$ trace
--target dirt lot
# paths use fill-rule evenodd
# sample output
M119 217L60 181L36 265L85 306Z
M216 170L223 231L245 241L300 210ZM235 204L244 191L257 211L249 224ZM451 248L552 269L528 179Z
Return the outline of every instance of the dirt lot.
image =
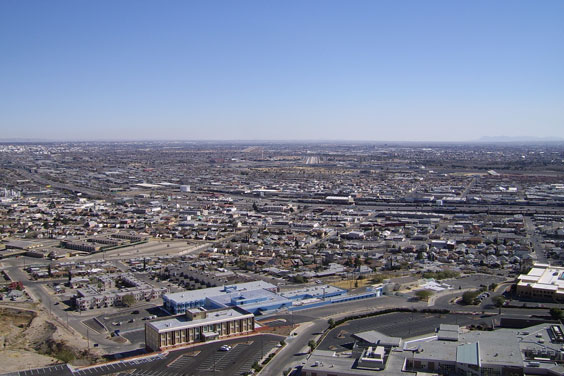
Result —
M348 289L361 288L375 283L370 280L371 279L360 279L356 280L343 280L335 282L331 282L330 284L336 287L342 288L344 289Z
M7 372L40 367L52 364L70 362L77 364L92 363L97 357L84 351L77 337L48 318L45 313L32 308L4 307L0 306L0 354L0 362L3 372ZM68 345L72 343L73 347Z

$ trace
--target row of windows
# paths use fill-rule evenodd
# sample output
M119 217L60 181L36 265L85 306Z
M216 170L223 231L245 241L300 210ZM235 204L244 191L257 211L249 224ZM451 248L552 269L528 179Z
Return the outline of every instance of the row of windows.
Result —
M155 346L151 343L151 348L160 348L178 345L200 341L203 338L204 334L217 332L219 337L253 331L254 329L254 321L252 317L247 319L235 320L234 321L215 324L204 325L200 327L195 328L181 329L159 334L158 339L159 343ZM152 333L148 333L148 339L153 340Z

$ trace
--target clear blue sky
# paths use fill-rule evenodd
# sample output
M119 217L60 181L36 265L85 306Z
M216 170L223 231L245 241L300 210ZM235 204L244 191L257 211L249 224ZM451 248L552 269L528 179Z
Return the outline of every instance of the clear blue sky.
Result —
M1 0L0 11L0 137L69 140L152 139L221 140L313 140L455 141L473 140L485 135L564 137L564 1L438 1L346 0L236 1L112 1Z

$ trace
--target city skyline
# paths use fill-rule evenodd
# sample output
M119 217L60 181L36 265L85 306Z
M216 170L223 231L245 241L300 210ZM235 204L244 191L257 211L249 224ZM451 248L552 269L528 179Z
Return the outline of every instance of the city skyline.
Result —
M11 2L0 3L0 46L5 57L0 64L0 124L3 140L81 141L160 140L288 141L471 142L501 136L514 140L564 139L564 50L560 47L564 31L564 3L556 1L537 2L478 2L453 4L445 1L393 3L360 1L350 5L334 1L266 4L255 2L201 4L177 2L162 4L129 1L85 3L64 2Z

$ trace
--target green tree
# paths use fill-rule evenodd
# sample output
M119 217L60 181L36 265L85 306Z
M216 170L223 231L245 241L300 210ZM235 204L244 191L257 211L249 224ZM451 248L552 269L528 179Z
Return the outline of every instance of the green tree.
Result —
M308 343L308 345L311 349L312 351L316 348L317 344L314 340L310 340Z
M125 295L122 299L122 304L127 307L129 307L135 303L136 301L135 297L131 294L127 294L129 295Z
M462 302L467 305L475 304L475 300L479 293L478 291L468 291L464 293L462 297Z
M328 324L330 328L334 328L335 324L335 323L334 319L330 318L328 321Z
M297 283L306 283L307 281L307 280L304 276L300 275L295 275L293 278L294 282Z
M261 370L263 368L258 364L260 363L257 362L253 363L252 368L257 372Z
M382 281L386 278L385 277L384 275L377 274L379 275L374 275L372 278L372 282L375 283L379 283L384 282Z
M500 296L495 296L492 300L495 306L499 308L503 306L506 300L502 295L498 295Z
M564 316L564 311L560 308L554 307L549 310L550 314L553 319L558 320L562 319Z
M428 301L428 300L433 294L434 293L430 290L426 290L419 290L415 292L415 295L419 300L424 301Z

